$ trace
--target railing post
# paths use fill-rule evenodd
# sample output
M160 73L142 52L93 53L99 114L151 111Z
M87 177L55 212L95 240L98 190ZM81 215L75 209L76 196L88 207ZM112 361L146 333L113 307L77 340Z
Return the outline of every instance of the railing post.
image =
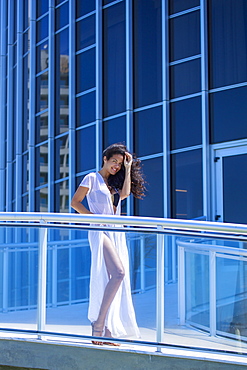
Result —
M144 292L145 290L145 237L142 236L140 239L140 278L141 292Z
M39 228L39 239L38 262L38 291L37 314L37 328L38 332L45 330L46 316L46 286L47 264L47 228ZM41 340L40 336L39 337Z
M185 251L184 247L179 246L178 251L178 305L179 321L180 325L185 325Z
M210 294L209 299L210 305L209 303L210 309L210 335L212 336L216 336L216 252L214 251L210 251L209 254L209 296Z
M165 265L164 256L164 234L157 234L157 245L156 278L156 286L157 284L156 291L156 341L159 342L163 342L164 328L164 263ZM158 347L157 346L157 351L160 352L162 348Z

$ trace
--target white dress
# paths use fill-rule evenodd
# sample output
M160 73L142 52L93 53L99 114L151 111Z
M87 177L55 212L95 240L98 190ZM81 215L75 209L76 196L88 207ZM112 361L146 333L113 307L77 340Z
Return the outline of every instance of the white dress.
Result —
M131 336L140 337L132 301L130 284L129 267L129 259L125 236L125 232L103 231L89 231L88 235L91 252L90 290L90 295L88 315L89 320L93 322L97 320L106 285L109 279L105 264L103 253L103 234L107 235L110 239L115 248L124 267L125 272L125 276L108 311L105 325L110 331L113 337L118 337ZM114 212L111 194L101 175L98 173L90 173L84 177L80 185L89 189L87 196L88 205L91 212L95 214L105 214L114 215ZM121 204L120 199L115 213L120 216Z

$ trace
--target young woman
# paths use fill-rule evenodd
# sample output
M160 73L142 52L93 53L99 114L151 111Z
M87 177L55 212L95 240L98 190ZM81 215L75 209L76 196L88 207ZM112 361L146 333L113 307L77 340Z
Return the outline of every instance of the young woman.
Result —
M92 324L92 336L113 337L128 336L133 335L139 337L139 330L137 326L131 295L129 271L129 263L128 252L124 233L111 231L89 231L89 240L91 252L90 295L88 317ZM131 191L135 197L142 199L145 189L143 176L141 170L140 160L132 157L123 144L113 144L104 150L102 167L100 171L95 173L90 173L85 176L72 199L71 206L78 212L84 214L99 214L120 215L121 207L121 201L129 196ZM100 345L106 344L117 345L113 343L97 341L93 341L93 344ZM86 195L87 198L89 210L81 204Z

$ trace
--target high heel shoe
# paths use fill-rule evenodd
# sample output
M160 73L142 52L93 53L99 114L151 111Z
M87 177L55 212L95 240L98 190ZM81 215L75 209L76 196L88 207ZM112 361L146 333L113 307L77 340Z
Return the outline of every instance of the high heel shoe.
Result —
M92 329L92 336L99 336L101 337L103 333L103 330L95 330L94 326L95 322L93 322L91 323ZM100 341L93 341L92 339L92 344L97 345L103 345L104 343ZM97 335L98 332L101 335Z

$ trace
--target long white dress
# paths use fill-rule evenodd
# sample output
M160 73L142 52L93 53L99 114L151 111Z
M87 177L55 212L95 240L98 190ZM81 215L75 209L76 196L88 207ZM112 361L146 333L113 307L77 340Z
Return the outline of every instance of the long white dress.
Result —
M125 276L108 311L105 325L110 331L114 337L118 337L131 336L140 337L132 301L130 284L129 267L129 259L125 236L125 232L101 231L94 231L90 230L88 234L91 252L90 290L90 294L88 316L89 320L93 322L97 320L106 285L109 279L105 264L103 253L103 234L107 235L110 239L115 248L124 267L125 271ZM101 175L97 172L91 173L85 176L80 185L89 189L87 196L88 205L91 212L95 214L105 214L114 215L114 212L111 194ZM121 204L120 199L115 213L120 216Z

